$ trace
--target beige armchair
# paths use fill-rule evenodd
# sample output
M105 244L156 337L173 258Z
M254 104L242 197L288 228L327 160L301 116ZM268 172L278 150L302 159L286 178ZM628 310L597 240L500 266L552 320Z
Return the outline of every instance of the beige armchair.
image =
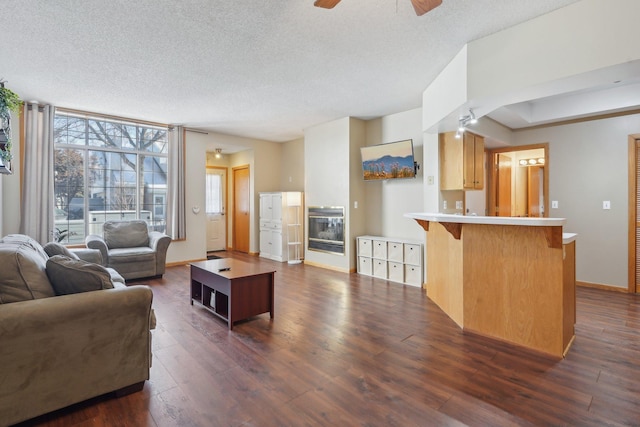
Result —
M91 249L100 249L104 265L114 269L123 276L126 280L147 277L160 277L165 273L166 253L172 238L164 234L156 231L149 231L147 223L143 220L131 220L127 221L106 221L103 227L103 236L93 235L88 235L85 240L86 246Z

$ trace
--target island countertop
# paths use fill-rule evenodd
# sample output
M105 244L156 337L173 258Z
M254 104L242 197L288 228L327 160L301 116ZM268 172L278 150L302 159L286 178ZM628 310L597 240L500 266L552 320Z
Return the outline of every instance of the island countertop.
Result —
M436 213L405 213L404 217L426 221L468 224L503 225L545 226L564 226L566 222L565 218L526 217L507 217L487 216L463 215Z

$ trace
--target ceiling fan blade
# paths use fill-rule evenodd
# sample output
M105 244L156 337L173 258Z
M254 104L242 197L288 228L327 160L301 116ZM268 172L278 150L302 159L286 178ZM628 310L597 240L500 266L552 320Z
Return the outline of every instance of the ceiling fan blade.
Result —
M442 0L411 0L414 8L417 15L420 16L430 11L438 6L442 4Z
M340 1L341 0L315 0L314 5L314 6L329 9L331 9L337 5Z

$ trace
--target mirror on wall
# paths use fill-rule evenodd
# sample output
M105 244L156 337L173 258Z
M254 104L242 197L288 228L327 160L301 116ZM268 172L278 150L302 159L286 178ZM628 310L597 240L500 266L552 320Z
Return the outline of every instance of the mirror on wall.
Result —
M494 216L525 217L548 217L548 144L537 144L526 146L496 149L488 151L488 161L490 165L488 193L489 215Z

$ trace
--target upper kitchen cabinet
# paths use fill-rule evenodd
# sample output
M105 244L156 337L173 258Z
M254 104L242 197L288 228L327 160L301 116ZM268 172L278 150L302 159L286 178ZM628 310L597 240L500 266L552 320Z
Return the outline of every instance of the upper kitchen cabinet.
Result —
M461 138L455 138L455 131L439 134L440 144L440 190L478 190L483 188L484 184L484 137L465 131Z

